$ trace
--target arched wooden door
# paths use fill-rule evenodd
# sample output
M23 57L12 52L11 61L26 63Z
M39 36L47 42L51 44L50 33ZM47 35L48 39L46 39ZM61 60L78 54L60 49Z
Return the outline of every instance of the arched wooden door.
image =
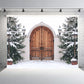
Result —
M30 36L30 60L53 60L54 58L54 38L52 33L50 29L44 26L40 26L36 28L32 31L32 32Z

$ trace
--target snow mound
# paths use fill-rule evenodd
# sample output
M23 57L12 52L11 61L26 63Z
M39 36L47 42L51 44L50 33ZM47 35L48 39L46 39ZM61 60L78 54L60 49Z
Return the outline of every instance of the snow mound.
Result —
M72 57L71 61L77 61L77 59L73 58Z
M43 69L48 68L46 69L50 68L51 70L51 68L55 69L58 68L56 69L61 68L78 68L78 65L76 65L66 64L65 62L57 61L28 61L24 62L20 62L16 64L6 66L8 67L6 68L37 68L35 69L39 68L37 69L41 68L45 68Z
M14 61L12 60L14 59L11 58L7 59L7 61Z

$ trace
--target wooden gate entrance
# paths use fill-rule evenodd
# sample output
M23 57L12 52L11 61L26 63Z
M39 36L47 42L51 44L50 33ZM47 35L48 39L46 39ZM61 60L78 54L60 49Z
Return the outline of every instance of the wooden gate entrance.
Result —
M30 60L53 60L54 58L54 37L52 31L48 28L44 26L40 26L36 28L32 31L32 32L30 36Z

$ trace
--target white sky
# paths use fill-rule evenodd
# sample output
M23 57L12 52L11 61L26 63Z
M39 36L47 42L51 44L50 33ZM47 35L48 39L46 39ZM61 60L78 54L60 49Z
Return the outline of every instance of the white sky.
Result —
M65 22L66 18L66 17L70 17L72 15L21 15L23 16L19 15L21 16L15 16L19 19L19 23L21 23L23 27L24 25L26 29L26 34L28 34L28 33L31 29L32 27L40 23L41 22L42 22L48 25L52 28L53 28L53 29L57 35L58 31L59 25L63 26L61 25Z

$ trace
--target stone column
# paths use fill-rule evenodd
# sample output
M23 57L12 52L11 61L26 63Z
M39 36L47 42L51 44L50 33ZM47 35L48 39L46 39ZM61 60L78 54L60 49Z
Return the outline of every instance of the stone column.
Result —
M84 11L79 14L78 27L78 64L79 68L84 68Z
M7 60L6 62L7 58L7 18L5 13L1 12L0 13L0 71L5 68L6 68L7 64Z

